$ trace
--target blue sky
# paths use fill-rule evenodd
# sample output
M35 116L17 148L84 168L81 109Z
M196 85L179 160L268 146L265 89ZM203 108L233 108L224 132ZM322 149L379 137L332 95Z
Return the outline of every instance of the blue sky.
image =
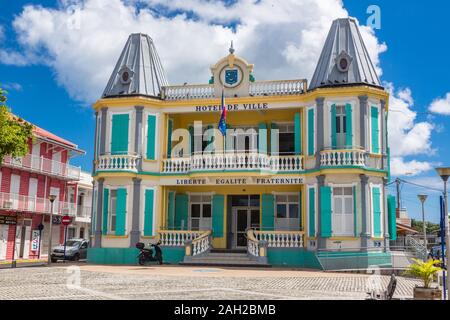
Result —
M450 10L450 2L440 1L432 5L427 2L345 0L342 5L339 0L327 0L330 8L319 7L311 12L308 1L284 1L282 5L299 16L279 10L277 1L271 1L272 17L262 10L251 13L236 13L244 10L232 10L240 1L228 1L221 11L214 7L215 2L200 5L201 0L174 1L170 5L157 1L125 1L128 8L135 2L141 12L128 12L119 0L109 1L122 10L120 17L125 20L117 30L111 19L111 31L113 35L102 49L97 48L79 59L78 46L70 43L71 36L90 39L82 34L87 24L104 36L110 25L102 26L84 18L81 30L76 29L64 35L64 30L51 31L42 17L35 18L35 14L45 12L51 21L58 21L59 14L78 1L67 0L55 1L14 1L0 0L0 82L9 92L9 105L15 113L42 127L76 143L87 152L87 156L73 158L72 162L87 171L91 170L94 126L93 115L90 105L99 96L130 30L150 32L155 41L171 83L196 82L207 82L209 65L226 53L225 43L235 38L237 52L255 64L256 79L302 78L303 74L290 74L295 67L309 75L318 56L307 58L306 49L320 50L321 45L314 45L314 37L304 37L296 43L295 32L284 33L286 29L306 28L323 36L335 15L344 10L364 25L368 17L367 6L375 4L381 8L381 28L370 36L388 49L378 49L376 55L379 59L378 65L382 70L382 80L392 85L397 100L391 102L391 107L402 122L402 113L409 114L409 127L401 130L412 146L401 148L402 139L390 148L399 150L398 159L404 163L415 161L419 169L412 175L404 170L398 170L405 180L437 188L440 182L431 168L437 165L449 165L448 150L450 115L429 112L432 101L443 98L450 90L448 75L450 68L447 15ZM425 192L430 194L426 209L431 221L438 221L438 193L404 184L402 190L404 204L412 217L420 217L417 193ZM167 44L166 31L184 24L195 31L182 37L190 37L184 50L175 50ZM329 17L320 32L314 29L308 16ZM179 56L190 58L193 66L184 73L184 66L175 65ZM217 39L206 52L201 50L211 39ZM264 41L253 40L260 34L268 36ZM94 8L103 0L88 0ZM267 53L263 46L268 46L274 50L273 55ZM145 12L152 12L159 19L146 17ZM278 63L278 59L284 59L282 65L277 68L270 66ZM84 11L99 12L86 4ZM21 54L15 61L10 60L14 52ZM24 14L24 5L34 5ZM243 9L260 4L253 5L243 2ZM74 54L72 60L63 57ZM95 67L100 70L97 80ZM416 136L407 133L417 130ZM183 40L180 34L180 49ZM417 136L417 147L414 140Z

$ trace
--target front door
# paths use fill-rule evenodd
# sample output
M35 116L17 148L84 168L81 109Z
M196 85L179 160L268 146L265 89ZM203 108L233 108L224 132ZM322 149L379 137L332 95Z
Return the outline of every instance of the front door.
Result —
M252 228L259 228L259 224L260 212L258 207L233 207L233 248L237 248L239 249L247 247L247 242L246 233L247 229Z

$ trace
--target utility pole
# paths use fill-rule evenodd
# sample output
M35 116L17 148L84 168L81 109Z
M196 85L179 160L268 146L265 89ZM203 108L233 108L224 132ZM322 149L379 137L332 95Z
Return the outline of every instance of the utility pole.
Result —
M396 183L397 200L397 204L396 217L399 218L400 218L400 202L401 204L400 197L400 179L397 177L395 181Z

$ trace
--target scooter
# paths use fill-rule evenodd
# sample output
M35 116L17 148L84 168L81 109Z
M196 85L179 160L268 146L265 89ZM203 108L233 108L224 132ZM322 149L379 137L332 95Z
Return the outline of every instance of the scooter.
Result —
M163 264L163 260L162 251L160 247L161 241L157 242L159 243L154 244L150 244L150 249L145 248L145 244L141 242L136 243L136 248L140 250L140 253L138 257L138 261L139 265L144 265L148 262L157 262L161 265ZM155 254L153 254L153 249L151 248L154 248L155 252Z

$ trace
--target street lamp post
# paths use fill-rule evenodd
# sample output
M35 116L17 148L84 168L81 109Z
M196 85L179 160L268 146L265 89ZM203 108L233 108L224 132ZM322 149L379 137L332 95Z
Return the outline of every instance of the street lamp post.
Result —
M450 260L450 252L449 248L450 238L449 231L450 231L449 227L448 206L447 182L450 175L450 167L444 168L436 168L436 170L444 182L444 218L445 230L446 252L447 263L445 264L447 267L446 288L450 294L450 278L448 273L449 269L448 267ZM447 299L450 299L449 294L447 294Z
M48 263L50 266L51 262L52 242L52 231L53 213L53 208L56 197L55 195L50 195L49 198L51 205L50 213L49 230L48 249Z
M426 253L428 253L427 244L427 235L426 228L425 215L424 204L427 198L427 195L425 194L419 194L418 197L421 202L422 208L422 216L423 228L424 244L426 251ZM425 259L427 258L426 256Z

